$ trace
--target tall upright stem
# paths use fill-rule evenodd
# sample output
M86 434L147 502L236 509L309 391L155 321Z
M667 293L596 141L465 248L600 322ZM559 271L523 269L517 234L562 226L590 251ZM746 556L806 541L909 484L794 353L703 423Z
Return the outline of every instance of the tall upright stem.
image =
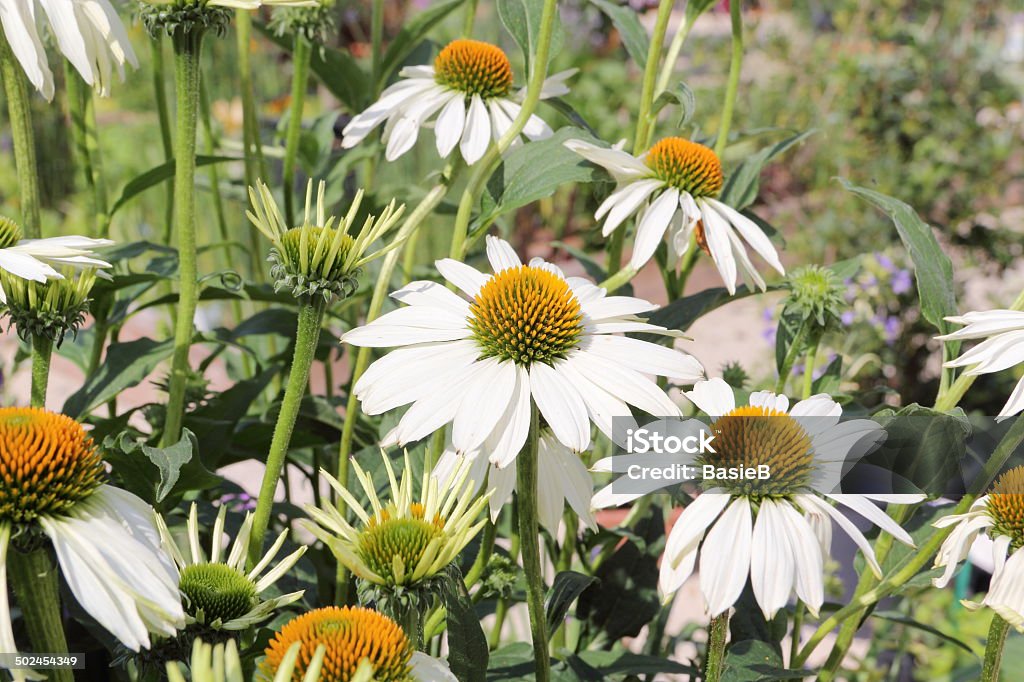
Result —
M728 135L730 130L737 94L743 54L743 31L741 11L742 3L738 0L730 0L730 10L732 37L732 47L729 73L726 94L722 112L722 118L718 132L714 151L720 159L728 143Z
M109 227L109 219L107 215L107 205L106 190L102 172L95 112L94 96L92 91L75 70L69 61L64 60L64 70L69 114L78 163L81 165L82 173L93 200L94 224L90 234L104 238L108 237Z
M164 51L163 46L164 38L162 33L150 37L152 65L152 81L165 161L170 161L173 157L173 143L172 130L166 88L166 75ZM174 198L173 181L169 179L165 183L166 193L165 218L163 235L165 244L170 245L173 237L173 204Z
M648 131L653 125L651 113L655 96L655 88L662 48L664 44L668 23L674 4L674 0L660 0L654 28L649 46L642 84L642 88L633 148L634 155L638 154L643 151L648 139Z
M196 141L200 92L200 61L202 37L202 29L193 26L192 30L176 30L172 39L175 60L176 126L174 145L175 170L174 187L174 220L177 237L179 264L179 303L176 313L173 356L169 382L169 395L162 444L166 446L177 442L180 438L184 415L186 386L189 373L189 353L194 331L194 318L198 297L198 275L194 193Z
M239 83L243 114L243 137L245 161L245 174L247 186L255 186L257 179L268 177L260 139L258 114L255 101L250 48L252 20L250 10L238 9L235 15L236 42L239 62L240 81Z
M538 504L537 500L539 433L539 412L535 404L532 409L529 436L525 447L516 460L517 476L516 489L518 510L521 554L527 586L527 600L536 669L536 681L548 682L550 678L550 665L547 627L543 602L546 591L542 573L539 540Z
M10 546L7 553L8 567L13 588L23 615L23 620L35 653L64 654L69 652L62 624L57 570L45 548L38 548L24 553ZM49 682L73 682L73 672L69 669L47 670Z
M3 32L0 30L0 67L7 101L17 175L19 186L23 228L26 238L41 238L40 200L38 174L30 103L25 76Z
M1007 621L997 614L993 614L987 640L981 678L981 682L997 682L1000 678L999 674L1005 643L1009 628Z
M31 407L45 407L48 382L52 355L53 343L48 337L33 334L32 341L31 396Z
M294 200L296 167L302 127L302 119L309 73L312 50L311 44L300 32L296 32L292 51L293 73L291 99L283 165L283 178L285 206L285 217L291 225L295 223L295 211Z
M667 90L671 77L674 72L676 63L684 43L692 28L696 17L691 18L690 13L687 12L683 24L677 31L671 43L661 70L659 74L654 95L656 99L663 92Z
M724 668L724 662L726 645L729 628L729 612L727 611L711 619L709 627L709 635L705 665L705 682L718 682L721 678Z
M384 10L384 0L373 0L371 11L371 81L374 97L380 89L380 81L383 56Z
M316 295L310 300L304 300L299 309L294 354L287 384L275 427L254 514L249 546L248 563L250 567L257 563L261 555L278 481L281 475L298 413L309 383L309 376L319 339L326 303L321 295Z
M519 114L499 140L489 148L485 154L476 164L460 199L453 232L450 255L453 259L460 260L464 257L468 228L473 210L486 184L504 153L519 136L538 105L547 71L553 32L558 6L557 0L544 0L538 36L536 53L530 60L532 70Z

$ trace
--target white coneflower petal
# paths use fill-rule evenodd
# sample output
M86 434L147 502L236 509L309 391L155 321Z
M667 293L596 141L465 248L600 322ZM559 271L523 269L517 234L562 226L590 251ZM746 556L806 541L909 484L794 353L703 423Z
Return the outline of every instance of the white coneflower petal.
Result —
M958 357L946 363L945 367L969 367L964 374L977 375L1001 371L1024 362L1024 311L1000 310L970 312L960 316L945 318L951 322L965 325L962 329L935 338L946 341L969 340L983 338L987 339ZM1024 378L1015 387L998 417L1003 419L1024 411Z
M786 528L787 520L782 508L784 504L778 504L767 498L761 503L753 528L750 573L751 585L756 599L766 618L771 618L773 614L786 605L793 587L796 571L794 559L794 548L790 542L790 536Z
M747 498L735 498L707 533L704 543L718 550L701 552L699 565L701 574L712 578L702 585L708 611L713 618L731 607L739 597L746 583L750 570L752 529L751 509Z

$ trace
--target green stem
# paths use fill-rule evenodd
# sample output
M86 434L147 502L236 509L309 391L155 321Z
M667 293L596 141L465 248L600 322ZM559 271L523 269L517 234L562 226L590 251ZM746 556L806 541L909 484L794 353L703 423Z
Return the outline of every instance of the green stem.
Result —
M633 148L633 154L637 155L643 151L649 137L649 132L654 126L654 117L651 113L656 95L655 90L659 64L669 21L675 2L674 0L660 0L656 19L651 38L643 77L636 131Z
M466 4L462 30L462 35L464 38L468 38L472 37L479 0L469 0Z
M849 619L860 620L863 612L893 592L915 576L936 553L953 528L936 530L898 570L877 585L835 612L822 622L805 644L790 667L796 668L803 664L828 633ZM1003 468L1016 449L1024 440L1024 417L1018 417L992 453L968 494L963 497L950 513L955 514L965 513Z
M45 548L38 548L28 552L22 552L12 547L8 553L8 567L13 588L23 615L23 620L35 653L66 654L68 649L62 624L59 589L58 572ZM48 679L52 682L73 682L73 672L69 669L47 670Z
M488 520L485 525L481 539L479 550L472 566L465 576L464 583L469 590L483 575L493 550L497 531L496 524Z
M0 67L7 101L17 176L19 185L23 231L27 238L41 238L40 197L37 162L29 96L25 76L3 32L0 30Z
M245 161L245 174L247 186L255 186L257 179L268 177L261 145L259 120L255 100L251 59L251 38L252 24L251 11L246 9L238 9L235 14L236 44L238 54L240 78L239 83L243 115L243 137Z
M538 36L536 53L531 59L532 70L519 114L502 137L493 145L476 164L460 199L453 232L450 255L454 260L462 260L465 254L468 229L473 210L492 173L505 152L518 137L533 114L540 100L542 87L546 77L553 32L557 14L557 0L544 0Z
M810 397L813 389L813 383L814 379L813 374L820 343L820 333L811 344L805 356L805 363L803 377L802 399L806 399Z
M677 61L682 48L694 24L694 19L687 13L685 17L683 25L677 31L671 43L657 81L654 98L657 98L660 94L668 89L669 80L674 72Z
M808 326L807 322L803 321L794 335L783 361L775 387L774 392L778 394L783 394L789 377L796 359L802 349L807 332Z
M729 612L727 611L711 619L709 629L704 682L719 682L724 669L724 662L727 638L729 630Z
M618 289L630 281L635 277L638 271L631 266L626 266L614 274L603 281L598 286L606 289L609 294L613 293ZM614 262L614 257L610 251L609 262Z
M164 52L163 47L163 35L159 34L150 40L152 62L153 66L152 81L165 161L170 161L173 157L173 145L170 115L165 84L166 80ZM169 179L165 182L166 196L164 234L164 243L169 245L172 239L173 211L174 194L173 189L173 181Z
M403 606L398 622L405 634L414 650L422 650L424 640L423 636L424 628L422 615L416 607L410 606Z
M311 43L298 31L295 36L292 55L293 71L291 99L282 174L282 182L284 187L285 217L289 224L295 225L295 203L294 199L297 161L302 128L302 121L312 53Z
M248 564L253 567L260 558L273 504L276 487L282 471L300 407L308 386L310 370L314 360L322 325L326 304L322 296L318 295L311 300L304 300L299 307L294 353L288 381L277 419L253 518L253 522L249 545Z
M741 1L730 2L730 10L732 37L732 49L725 101L723 106L721 123L718 132L714 150L717 156L721 158L728 143L728 137L737 96L743 51L743 29L741 13Z
M101 237L108 237L109 223L107 215L106 193L99 167L99 153L93 93L68 61L64 59L64 69L68 108L77 160L81 166L86 185L93 199L94 227L89 233Z
M538 508L537 502L539 431L539 412L535 404L531 411L531 423L527 444L517 459L517 502L519 515L520 547L527 588L527 600L536 669L536 681L541 682L550 682L550 666L547 627L544 608L545 587L542 573L539 540Z
M977 379L978 375L961 374L955 381L944 390L940 390L939 394L936 400L935 407L936 411L946 412L951 410L958 405L967 391ZM1024 291L1022 291L1011 305L1009 310L1019 311L1024 310Z
M208 169L209 181L211 185L211 197L213 201L220 239L225 243L229 240L229 236L223 202L220 191L219 172L217 164L210 164ZM205 140L205 153L211 156L216 152L219 142L212 123L212 114L206 87L201 84L200 93L200 100L201 122L203 127ZM235 309L238 310L239 301L235 300Z
M383 53L384 13L384 0L373 0L371 10L371 82L374 89L373 95L374 99L382 88L380 84Z
M31 407L45 407L47 390L53 347L53 342L49 338L33 334L32 341L31 395Z
M981 682L998 682L1001 663L1006 639L1009 629L1009 625L999 614L993 614L992 620L987 639L981 678Z
M174 219L177 238L179 265L179 301L176 313L173 356L169 381L169 395L162 443L165 447L179 441L184 417L186 387L189 374L189 352L194 332L194 318L198 300L198 276L195 213L195 173L196 140L200 94L200 59L203 30L195 27L190 30L177 30L172 39L175 60L176 126L174 145L175 170L174 185Z

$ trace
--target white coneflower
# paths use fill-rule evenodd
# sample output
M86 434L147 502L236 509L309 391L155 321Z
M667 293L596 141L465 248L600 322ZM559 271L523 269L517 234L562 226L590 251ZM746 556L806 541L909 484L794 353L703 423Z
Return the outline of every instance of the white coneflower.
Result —
M933 580L935 587L945 587L951 580L959 563L967 557L973 543L983 533L993 541L992 546L994 568L987 595L979 602L964 600L962 604L972 609L989 607L1019 631L1024 632L1024 537L1024 465L1006 471L995 483L991 491L974 502L967 513L943 517L933 524L937 528L955 527L943 543L935 559L935 567L944 569L943 575Z
M599 147L579 140L566 141L565 145L588 160L605 168L617 182L616 189L598 208L594 219L604 219L603 234L608 236L634 214L638 215L635 239L630 265L637 270L650 260L667 232L670 251L675 262L690 248L691 237L713 260L730 294L735 293L738 269L750 283L765 290L764 280L752 263L747 253L747 245L782 275L785 271L770 240L758 225L738 211L715 198L723 187L724 177L719 159L709 147L682 138L670 137L661 140L638 158L622 150Z
M751 393L748 405L737 406L732 388L720 378L699 383L686 395L713 420L710 427L715 452L699 455L697 464L731 468L768 466L772 476L765 480L737 480L707 489L686 506L668 536L660 570L659 591L667 597L675 593L693 572L699 555L701 589L711 616L720 615L736 602L749 579L756 599L766 617L772 618L787 602L793 590L815 616L824 601L823 557L829 553L831 537L830 519L842 528L862 551L871 570L881 578L881 570L868 540L830 501L845 506L908 545L913 545L910 535L872 502L909 503L924 499L918 495L847 494L832 492L849 455L885 436L877 424L868 420L840 421L842 407L825 394L815 395L790 407L787 397L767 392ZM599 508L640 496L640 492L624 496L607 487L596 494L594 504ZM605 469L606 461L595 468Z
M12 633L5 570L10 553L19 551L13 538L33 532L44 534L53 544L61 572L75 599L97 622L133 652L150 646L150 633L172 637L184 623L175 568L161 548L153 510L135 495L104 483L105 473L102 457L80 423L68 417L39 408L0 408L0 584L0 650L10 653L18 651ZM23 679L24 671L15 678Z
M307 612L286 623L270 641L264 658L260 665L257 679L269 681L276 679L275 674L287 660L296 642L300 645L299 655L288 665L294 665L293 679L302 679L310 662L322 648L322 682L359 682L373 680L390 680L408 682L458 682L445 662L414 650L412 643L400 626L387 616L367 608L330 606Z
M950 322L965 325L962 329L936 338L944 341L986 339L957 358L945 364L946 367L968 367L966 375L978 375L1002 371L1024 362L1024 312L1001 309L981 312L969 312L962 316L945 318ZM1024 377L1017 384L998 416L1003 418L1012 416L1024 410Z
M591 441L591 421L610 436L613 416L629 416L629 404L655 416L679 416L679 408L648 375L661 375L690 386L704 375L702 367L692 356L649 342L615 335L626 332L675 333L636 317L657 307L639 298L611 295L582 277L566 277L558 267L537 258L524 265L507 242L489 236L486 253L495 274L486 275L466 264L448 258L435 263L441 274L471 300L464 299L442 285L427 281L414 281L392 295L406 305L344 335L341 341L365 347L401 347L372 364L354 386L366 414L377 414L412 403L395 428L385 437L383 445L415 442L451 422L453 447L462 454L487 446L490 461L501 468L512 462L527 440L533 402L559 442L577 453L588 448Z
M184 598L184 607L188 623L199 623L215 629L242 630L265 620L281 607L293 603L303 596L302 590L272 598L265 597L264 593L294 566L308 548L300 547L270 568L286 539L289 532L282 532L272 546L251 570L245 570L247 551L252 525L252 515L247 513L233 543L228 547L223 542L227 508L222 506L213 527L209 555L201 547L197 507L193 503L187 523L188 547L183 551L174 540L162 518L157 519L164 544L177 565L180 575L179 588Z
M108 0L39 0L60 50L85 81L102 95L109 95L111 76L115 68L120 79L124 80L126 62L137 69L138 62L127 36L124 25ZM53 77L48 65L44 47L37 30L37 11L35 0L4 0L0 5L0 22L11 49L32 85L49 101L54 93Z
M538 448L538 489L537 493L538 517L542 526L552 533L557 532L566 502L588 529L597 530L597 524L591 506L593 491L593 479L579 455L569 450L550 433L542 433ZM486 483L492 521L496 520L503 506L509 502L516 487L516 464L514 460L506 467L500 468L490 463L487 443L481 449L461 455L452 448L446 450L435 466L432 474L443 483L450 480L468 461L468 477L472 482L474 490L479 490Z
M20 227L8 218L0 216L0 269L18 278L42 283L50 279L62 279L63 275L56 268L70 267L79 270L110 267L110 263L97 258L92 250L114 244L111 240L72 236L37 239L23 239ZM0 303L6 303L6 294L0 287Z
M492 141L501 138L520 113L524 91L513 93L513 73L508 57L498 46L476 40L458 39L448 44L437 56L433 66L426 65L406 67L399 73L403 78L385 90L374 104L351 120L344 130L343 148L354 147L379 125L385 123L383 138L386 160L393 161L411 149L416 143L420 129L433 123L438 154L446 159L457 144L465 161L472 165L484 155ZM574 69L548 77L541 90L541 99L560 96L569 92L563 81L575 73ZM532 115L521 133L531 140L544 139L552 134L551 128L538 116Z

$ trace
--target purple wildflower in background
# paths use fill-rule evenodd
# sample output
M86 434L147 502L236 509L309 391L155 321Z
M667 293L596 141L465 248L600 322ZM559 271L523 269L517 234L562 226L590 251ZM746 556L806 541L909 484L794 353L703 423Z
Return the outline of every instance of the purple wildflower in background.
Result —
M898 295L906 293L912 288L912 278L910 272L905 269L900 269L893 274L891 282L891 288L893 292Z

